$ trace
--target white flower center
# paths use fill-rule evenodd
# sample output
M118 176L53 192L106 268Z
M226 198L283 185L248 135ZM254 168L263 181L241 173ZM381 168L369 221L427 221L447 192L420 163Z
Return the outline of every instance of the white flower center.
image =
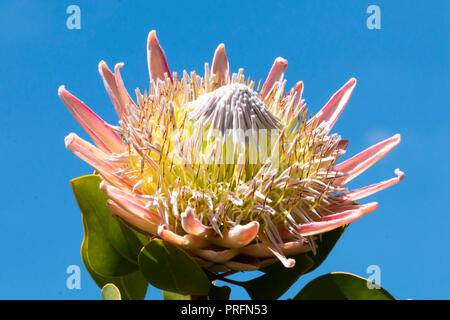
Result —
M254 91L246 85L238 83L233 83L221 87L209 93L203 95L193 102L188 103L188 106L192 111L188 113L188 118L198 124L202 123L203 127L211 126L211 128L219 130L222 134L227 130L241 130L245 131L249 129L259 130L262 129L271 130L280 128L281 124L279 120L258 97L258 93Z

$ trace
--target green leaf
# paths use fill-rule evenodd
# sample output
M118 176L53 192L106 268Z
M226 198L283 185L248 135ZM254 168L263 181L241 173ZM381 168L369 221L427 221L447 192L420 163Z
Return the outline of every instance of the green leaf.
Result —
M292 268L287 268L277 263L265 269L266 273L263 275L254 279L244 282L242 285L253 300L268 300L277 299L294 283L295 283L300 276L305 273L313 266L313 261L306 255L296 259L296 265Z
M191 300L190 295L184 295L168 291L163 290L162 292L164 301L165 300Z
M138 259L141 270L148 282L157 288L185 295L189 294L192 295L204 296L208 294L210 287L210 281L198 264L188 255L184 251L173 245L163 241L155 239L150 242L142 249Z
M109 283L104 286L103 287L101 291L102 299L105 300L121 300L121 296L120 291L113 283Z
M90 175L73 179L71 183L76 200L81 210L84 232L84 237L81 249L82 260L87 270L97 285L102 289L107 283L112 283L119 289L122 299L144 299L147 291L148 284L138 268L137 261L137 255L142 244L134 239L134 232L123 224L120 220L112 218L112 214L106 205L107 198L99 189L100 178L94 175Z
M231 292L231 288L227 286L223 286L221 287L213 285L212 284L210 290L209 295L209 299L212 300L229 300L229 297Z
M82 217L84 233L82 248L85 252L83 262L89 265L98 274L104 277L113 277L120 276L136 272L139 268L137 262L137 258L143 243L136 237L135 232L129 228L117 218L113 218L113 214L106 205L107 198L99 189L100 178L95 175L88 175L71 180L71 183L76 200L82 213Z
M323 234L322 235L322 239L317 241L318 247L316 254L311 251L306 253L314 262L314 266L305 273L311 272L321 265L328 256L345 230L347 229L348 225L345 225L341 227Z
M231 288L227 286L223 286L221 287L213 285L211 285L208 298L210 299L208 300L229 300L230 292L231 294ZM162 291L162 292L164 300L191 300L191 295L184 295L168 291Z
M348 273L337 272L323 275L311 281L295 296L294 300L395 300L395 298L385 290L382 288L376 289L378 288L369 289L368 284L372 283L368 280L358 276Z
M88 272L92 278L99 288L103 288L107 283L112 283L120 290L121 296L123 300L143 300L146 296L148 285L147 281L139 270L133 273L128 274L123 276L115 277L107 277L103 276L96 272L94 270L90 265L86 256L86 252L85 247L82 246L81 253L84 264Z
M315 256L312 251L291 257L297 261L293 268L285 268L279 261L260 270L266 274L243 283L242 284L252 299L257 300L262 300L266 299L270 300L279 298L298 280L300 276L309 272L317 268L327 257L342 234L346 230L346 226L322 234L322 241L317 240L318 246Z

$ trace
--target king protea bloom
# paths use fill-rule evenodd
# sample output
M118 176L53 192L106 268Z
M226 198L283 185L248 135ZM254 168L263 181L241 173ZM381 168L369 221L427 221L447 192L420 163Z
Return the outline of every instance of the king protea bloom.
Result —
M293 267L296 261L289 256L317 249L320 244L319 235L352 222L377 208L376 202L359 205L357 201L403 180L404 174L396 168L396 177L349 192L344 185L358 176L399 144L401 135L395 135L338 164L339 156L344 154L349 141L330 131L349 100L356 83L354 77L337 91L316 115L310 117L303 98L303 83L298 81L292 89L286 90L284 76L288 61L280 57L275 60L262 86L243 76L243 68L231 75L224 45L220 44L216 50L211 65L206 62L203 77L194 72L171 73L164 53L154 31L150 31L147 44L148 64L150 79L149 88L143 92L136 89L136 100L132 99L124 86L120 72L123 63L116 64L113 73L104 61L99 62L99 72L119 118L118 126L107 124L87 106L61 86L58 94L72 114L91 137L95 146L72 133L65 138L66 148L94 168L102 180L100 187L109 199L107 204L113 213L135 229L151 238L158 238L181 247L203 267L213 272L255 270L279 260L287 267Z

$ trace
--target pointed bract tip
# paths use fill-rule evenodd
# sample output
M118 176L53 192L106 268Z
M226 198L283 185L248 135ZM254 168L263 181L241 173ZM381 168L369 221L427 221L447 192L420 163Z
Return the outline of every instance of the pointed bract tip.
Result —
M225 45L222 43L220 43L216 49L215 51L212 65L214 69L215 63L219 63L217 62L228 64L227 58L226 56Z
M393 148L397 146L401 141L401 136L400 134L396 134L391 137L379 143L388 142L389 142L392 147Z
M375 210L378 206L378 202L370 202L372 203L365 204L361 206L360 211L361 209L361 214L364 215L369 213Z
M220 43L217 48L216 51L225 51L225 47L224 43Z
M350 78L347 82L341 89L349 90L350 94L350 96L355 87L357 83L357 82L356 78L352 78L354 77Z
M122 62L120 62L116 64L114 68L115 72L119 69L123 67L125 64Z
M159 46L159 43L156 34L156 30L151 30L149 33L147 43L149 49L153 46Z
M167 75L172 82L172 76L169 69L164 52L156 36L156 31L152 30L149 34L147 42L147 57L148 67L150 79L156 81L158 78L162 80L165 79L165 72Z
M217 78L218 84L216 85L220 86L223 85L227 78L229 74L229 64L225 50L225 46L222 42L215 51L212 63L211 69L212 73L219 77Z
M300 98L301 100L301 96L302 94L304 89L304 85L302 81L298 81L293 87L291 90L291 92L296 92L298 96L297 97L298 101L297 99L298 102Z
M215 51L214 58L216 59L220 57L222 58L223 56L226 60L226 54L225 45L222 43L220 43L216 49ZM213 63L214 65L214 62Z
M287 66L288 62L287 60L281 57L277 57L274 62L276 64L280 65Z
M66 92L65 86L64 85L60 85L62 86L59 86L58 91L58 95L61 97L64 92Z
M398 168L397 167L394 171L394 173L398 176L399 182L403 180L405 176L405 173Z
M101 74L103 74L103 70L108 69L108 67L105 61L103 60L101 60L98 65L98 69Z
M67 148L69 147L72 142L76 139L77 135L75 133L71 133L64 138L65 146Z

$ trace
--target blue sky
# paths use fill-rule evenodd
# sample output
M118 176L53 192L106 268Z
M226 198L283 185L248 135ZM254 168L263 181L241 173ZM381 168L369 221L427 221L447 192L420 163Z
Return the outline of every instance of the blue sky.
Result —
M367 266L378 265L381 269L381 284L398 299L450 299L449 266L450 215L446 200L449 194L449 138L450 46L449 1L235 1L73 1L3 1L0 5L0 54L1 138L1 214L0 299L100 299L99 291L82 265L80 247L83 235L80 214L69 184L69 179L92 172L91 168L64 148L64 137L71 132L87 137L59 99L57 93L58 86L63 84L111 124L116 122L115 114L97 71L98 62L103 59L111 66L118 62L126 62L121 74L130 92L149 85L145 48L148 31L156 29L172 71L196 70L203 75L203 62L210 62L216 46L225 43L231 69L235 72L241 67L255 79L265 78L274 59L280 55L289 61L286 76L289 87L299 80L305 83L304 96L311 110L318 111L332 94L351 77L357 77L358 83L351 99L333 130L350 140L346 158L378 141L400 132L402 143L382 160L352 182L350 187L363 186L392 177L395 168L401 168L406 174L405 181L366 200L379 202L379 208L351 225L323 265L296 283L282 298L292 297L312 278L333 271L346 271L365 277ZM66 289L66 268L70 265L81 265L81 290ZM67 8L72 3L81 8L81 30L70 30L66 28ZM381 30L368 30L366 8L374 3L381 8ZM231 298L248 298L243 289L236 288ZM159 299L160 293L151 289L148 298Z

